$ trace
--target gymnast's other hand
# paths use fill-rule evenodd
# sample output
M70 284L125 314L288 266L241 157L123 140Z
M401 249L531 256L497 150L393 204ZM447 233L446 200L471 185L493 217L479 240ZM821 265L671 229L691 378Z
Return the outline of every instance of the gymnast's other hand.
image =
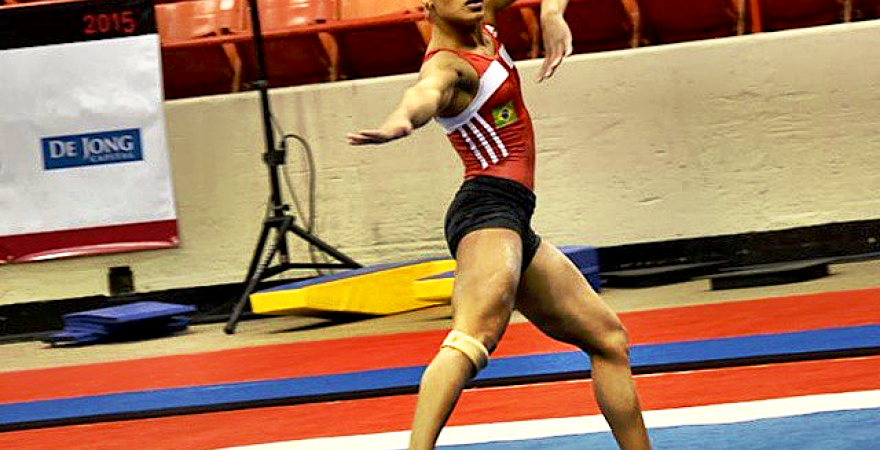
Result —
M561 10L552 10L548 8L546 11L542 10L541 19L542 37L546 55L543 64L537 77L537 81L540 82L552 77L558 67L562 62L564 58L572 54L573 49L571 31L564 18Z
M382 144L390 141L408 136L412 133L414 128L411 122L405 119L393 119L386 122L381 128L357 131L348 134L347 137L349 145L359 145Z

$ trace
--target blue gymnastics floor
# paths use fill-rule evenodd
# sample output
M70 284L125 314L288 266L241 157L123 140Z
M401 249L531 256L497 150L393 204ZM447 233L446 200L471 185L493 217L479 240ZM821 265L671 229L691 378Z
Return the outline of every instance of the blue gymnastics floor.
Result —
M867 450L880 449L880 408L836 411L727 424L681 426L651 429L650 433L655 450ZM438 447L451 450L618 450L610 432L585 434L535 439Z

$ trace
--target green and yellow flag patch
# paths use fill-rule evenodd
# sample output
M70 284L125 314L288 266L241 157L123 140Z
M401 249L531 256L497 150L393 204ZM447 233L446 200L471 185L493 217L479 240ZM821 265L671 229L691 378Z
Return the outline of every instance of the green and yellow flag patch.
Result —
M516 122L518 119L512 100L498 107L493 109L492 113L494 124L496 128L502 128Z

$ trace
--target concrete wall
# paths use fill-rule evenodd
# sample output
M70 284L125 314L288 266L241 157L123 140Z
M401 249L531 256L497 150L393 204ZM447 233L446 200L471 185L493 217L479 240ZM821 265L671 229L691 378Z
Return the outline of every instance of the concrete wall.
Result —
M560 243L589 243L600 246L781 229L836 222L880 218L880 131L880 22L860 23L572 57L551 82L538 85L532 81L540 61L520 63L539 143L536 229L547 239ZM259 159L264 148L256 94L246 94L168 102L167 119L182 243L179 249L94 257L0 267L0 304L107 293L106 271L112 266L131 265L138 292L241 281L254 246L268 194L267 172ZM432 124L406 140L381 147L351 148L344 141L346 131L378 125L415 76L403 76L278 90L271 93L278 121L287 132L300 134L311 143L318 167L317 235L364 264L445 252L441 224L446 206L460 181L461 168L438 126ZM290 154L289 171L299 197L306 200L305 153L295 147ZM294 252L298 261L309 260L304 244L294 240Z

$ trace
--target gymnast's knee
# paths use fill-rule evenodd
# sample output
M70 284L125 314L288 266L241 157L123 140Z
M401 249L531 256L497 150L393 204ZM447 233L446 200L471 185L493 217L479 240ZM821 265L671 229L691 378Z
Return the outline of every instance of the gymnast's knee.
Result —
M589 353L611 359L616 359L629 360L629 334L625 327L620 325L604 331L596 338L588 350Z
M452 330L447 336L441 345L441 348L448 348L456 350L466 356L472 364L474 368L474 376L487 366L489 358L489 351L484 344L477 339L465 333L456 330Z

